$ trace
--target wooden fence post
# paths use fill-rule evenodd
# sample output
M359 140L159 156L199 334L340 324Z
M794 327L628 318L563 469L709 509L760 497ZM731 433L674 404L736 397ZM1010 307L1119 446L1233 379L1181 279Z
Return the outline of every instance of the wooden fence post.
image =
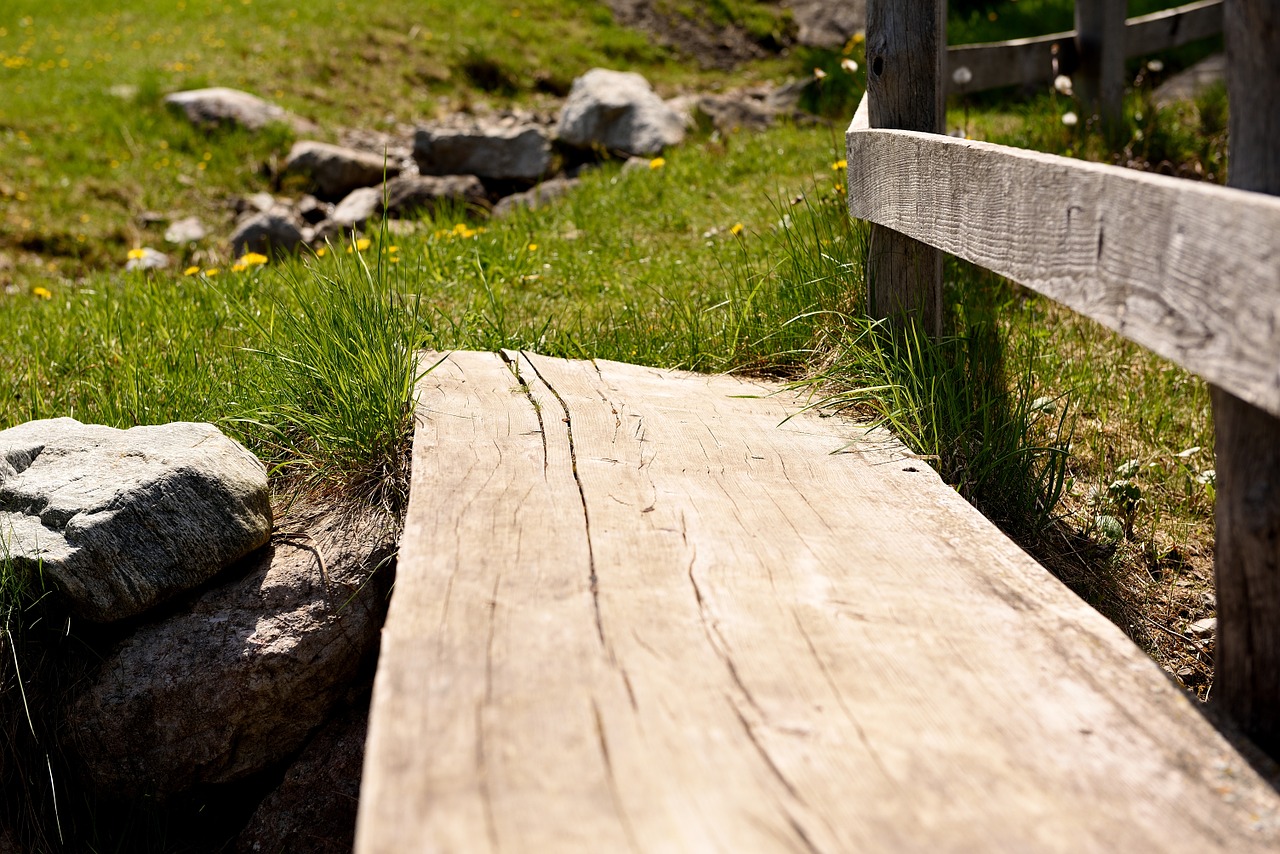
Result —
M1280 759L1280 420L1220 389L1212 388L1217 483L1215 568L1218 622L1213 695L1217 704L1271 755ZM1280 75L1275 53L1280 42L1280 4L1272 0L1227 0L1224 9L1224 30L1228 58L1229 126L1229 185L1242 189L1280 195Z
M1121 116L1124 87L1125 38L1126 3L1121 0L1075 0L1076 44L1080 64L1076 83L1083 102L1092 111L1102 117L1104 127L1110 132L1117 127Z
M943 68L946 60L945 0L867 0L867 54L870 127L941 133L945 123ZM868 308L873 317L913 321L934 337L940 336L942 328L942 254L938 250L890 229L873 225L867 262Z

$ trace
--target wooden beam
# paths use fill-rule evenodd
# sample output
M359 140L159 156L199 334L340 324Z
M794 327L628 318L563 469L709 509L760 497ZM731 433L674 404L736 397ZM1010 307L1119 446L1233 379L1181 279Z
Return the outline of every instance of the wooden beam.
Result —
M1127 3L1116 0L1075 0L1076 42L1080 65L1076 79L1076 87L1082 102L1094 114L1099 116L1108 131L1114 131L1118 126L1121 115L1124 90L1125 30L1126 23L1125 14Z
M1129 19L1125 31L1125 53L1127 57L1144 56L1222 34L1223 30L1223 0L1202 0L1198 2Z
M1052 80L1057 73L1072 75L1078 66L1074 31L1029 38L949 47L947 53L947 85L950 94L972 93L998 88L1034 84ZM968 72L957 75L962 67ZM962 85L957 80L969 81Z
M1080 66L1076 45L1076 30L1034 37L996 42L952 46L948 48L945 81L950 94L974 93L1002 87L1031 85L1051 81L1057 73L1074 75ZM1217 35L1222 32L1222 0L1203 0L1197 2L1127 20L1123 41L1125 57L1143 56ZM962 77L969 81L962 86L956 83L956 71L963 67L969 72Z
M1239 398L1235 389L1214 387L1212 393L1216 438L1216 575L1219 627L1215 657L1214 700L1263 748L1280 759L1280 420L1274 407L1264 411ZM1232 187L1280 195L1280 77L1275 48L1280 44L1280 5L1272 0L1228 0L1224 20L1228 62L1228 87L1231 106L1229 180ZM1278 253L1272 255L1272 266L1280 266Z
M942 79L946 39L944 0L867 0L867 47L869 118L871 126L941 133L945 123L945 86ZM936 250L906 236L881 228L872 228L867 262L868 310L873 317L918 323L929 335L940 336L942 328L942 256Z
M409 505L370 712L356 844L358 854L645 852L1156 852L1271 854L1280 846L1280 798L1181 692L1122 632L1051 576L891 436L806 408L806 398L777 384L533 355L455 353L420 381Z
M1069 306L1276 416L1280 413L1280 198L990 144L902 131L867 130L847 134L850 214L895 230L990 269Z

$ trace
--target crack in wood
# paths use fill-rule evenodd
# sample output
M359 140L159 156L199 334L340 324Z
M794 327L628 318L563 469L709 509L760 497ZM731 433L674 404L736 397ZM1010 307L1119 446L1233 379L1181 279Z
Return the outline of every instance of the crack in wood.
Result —
M628 847L633 851L640 851L641 847L638 843L628 815L622 802L621 796L614 770L609 748L602 715L597 701L593 697L592 706L598 743L603 761L612 800L621 825L628 842Z
M599 583L595 553L592 541L590 513L583 483L578 467L571 412L567 402L540 371L527 354L521 353L538 378L559 403L563 411L570 458L571 470L579 495L582 508L586 533L586 542L588 554L590 590L592 598L597 632L601 645L608 651L609 646L606 640L600 606Z
M505 351L499 351L499 355L511 370L516 380L534 411L539 427L539 432L541 436L544 460L543 464L544 480L547 474L549 463L549 456L547 444L547 436L540 405L533 395L532 390L528 383L520 373L518 362L510 358ZM499 455L501 459L501 450L499 446Z
M496 852L500 848L489 782L489 777L486 759L483 720L483 712L485 704L481 702L476 704L475 710L476 750L477 775L487 835L489 839L491 849Z

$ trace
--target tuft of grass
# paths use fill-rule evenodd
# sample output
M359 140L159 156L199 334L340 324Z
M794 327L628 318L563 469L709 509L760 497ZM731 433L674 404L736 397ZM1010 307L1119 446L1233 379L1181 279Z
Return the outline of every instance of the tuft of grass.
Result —
M419 376L415 351L419 336L419 298L409 296L404 275L397 275L385 252L387 234L383 233L372 264L362 250L337 253L334 264L284 268L266 284L282 288L282 294L269 293L261 310L248 318L262 342L247 351L263 362L240 415L233 419L248 430L255 448L279 470L290 470L312 485L323 485L372 499L395 512L401 509L407 493L408 465L406 450L411 431L414 388Z

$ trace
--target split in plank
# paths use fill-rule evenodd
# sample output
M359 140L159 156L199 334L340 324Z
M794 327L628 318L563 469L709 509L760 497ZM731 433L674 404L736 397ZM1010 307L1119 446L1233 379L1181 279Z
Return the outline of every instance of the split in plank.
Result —
M357 835L360 854L523 851L1265 851L1280 843L1280 801L1197 710L1121 632L1063 587L893 440L838 418L822 418L773 385L600 362L570 362L521 353L453 353L422 381L410 504L375 689Z

